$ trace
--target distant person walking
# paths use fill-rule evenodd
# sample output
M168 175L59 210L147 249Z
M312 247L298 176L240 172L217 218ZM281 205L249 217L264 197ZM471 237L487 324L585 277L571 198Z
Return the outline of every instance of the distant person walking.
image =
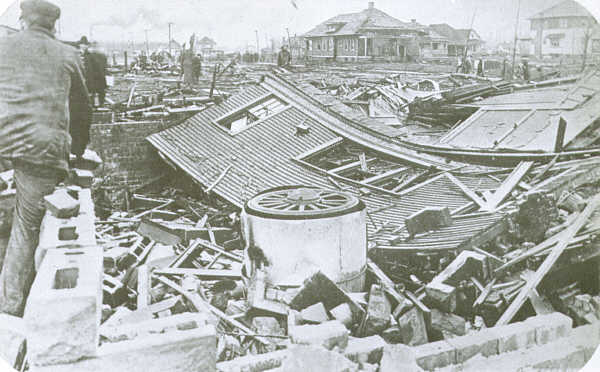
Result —
M199 53L193 57L192 62L193 76L193 80L195 84L198 84L200 76L201 76L202 72L202 57Z
M484 59L482 58L480 58L478 62L477 69L477 76L483 77L485 76Z
M283 68L290 66L291 62L291 56L286 46L282 46L280 51L278 54L278 58L277 63L278 67L285 67Z
M94 46L91 48L85 48L83 55L86 82L91 98L91 102L95 107L95 98L98 97L98 106L103 107L105 100L105 92L107 88L106 76L107 68L107 64L108 64L106 55Z

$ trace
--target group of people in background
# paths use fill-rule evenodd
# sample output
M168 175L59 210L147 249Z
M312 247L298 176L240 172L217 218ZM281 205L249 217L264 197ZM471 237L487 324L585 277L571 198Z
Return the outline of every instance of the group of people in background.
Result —
M476 73L476 75L481 77L485 77L485 62L483 57L482 57L475 61L472 60L471 56L467 56L466 58L459 57L458 60L456 72L458 73L469 74Z

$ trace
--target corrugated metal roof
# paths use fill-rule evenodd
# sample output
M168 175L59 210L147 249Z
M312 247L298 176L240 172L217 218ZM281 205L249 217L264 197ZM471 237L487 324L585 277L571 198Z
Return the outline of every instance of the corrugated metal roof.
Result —
M563 117L567 122L564 144L568 144L575 139L600 117L600 69L594 69L582 77L577 84L571 86L568 92L558 88L538 91L524 92L488 100L482 103L483 107L456 128L443 137L440 142L454 147L488 149L509 149L525 151L553 151L555 146L559 117Z
M310 107L309 101L291 100L290 96L299 97L299 92L282 94L286 87L279 85L277 79L257 86L253 86L223 102L200 113L183 123L148 137L148 141L166 157L200 183L207 187L213 184L228 167L233 166L212 190L220 196L239 207L255 194L268 188L287 185L310 185L331 189L335 188L325 175L297 163L293 159L317 147L331 142L344 133L346 138L361 136L359 129L342 128L340 123L334 124L328 121L326 115L316 115L306 107ZM448 207L452 210L461 208L471 203L471 199L446 177L441 175L398 196L394 196L373 191L368 196L361 196L357 187L346 185L354 195L361 197L370 212L367 229L372 235L384 224L395 229L402 227L406 218L414 213L431 206ZM235 135L216 124L214 120L272 92L292 106ZM499 182L488 177L457 176L473 190L495 189ZM368 148L378 152L383 147L383 140L362 133ZM296 126L301 123L310 126L309 134L296 135ZM473 224L473 233L494 223L492 218L487 223ZM469 236L461 230L461 236L454 236L455 240L463 241ZM429 238L435 242L435 233ZM447 239L450 234L446 234L442 239ZM315 106L312 110L319 111Z

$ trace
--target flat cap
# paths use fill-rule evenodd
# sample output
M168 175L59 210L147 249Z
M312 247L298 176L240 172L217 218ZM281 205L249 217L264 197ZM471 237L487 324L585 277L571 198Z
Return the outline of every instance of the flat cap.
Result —
M53 4L44 0L26 0L22 1L20 5L22 12L21 16L28 14L39 14L55 20L60 17L60 8Z

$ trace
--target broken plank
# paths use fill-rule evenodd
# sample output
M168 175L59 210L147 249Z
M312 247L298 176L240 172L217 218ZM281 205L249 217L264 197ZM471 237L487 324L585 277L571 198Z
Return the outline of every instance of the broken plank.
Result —
M379 266L369 259L367 265L368 270L378 279L384 290L387 294L393 298L399 304L403 304L407 298L405 296L396 291L394 282L383 272Z
M203 300L197 293L190 293L174 282L166 278L158 276L158 279L166 285L172 288L181 294L189 301L190 301L197 311L209 311L228 323L244 332L247 336L251 337L254 332L244 325ZM256 340L266 345L272 342L259 337L255 337Z
M535 163L532 161L522 161L517 165L513 171L504 181L496 191L491 195L490 199L486 201L487 206L483 209L488 211L492 211L496 209L502 202L512 191L527 173L533 165Z
M240 256L226 251L224 249L213 243L202 239L198 239L194 241L206 248L222 254L222 255L231 259L238 262L243 262L243 257Z
M576 233L587 223L588 219L600 204L600 195L596 195L591 199L586 207L571 225L566 229L564 234L556 246L538 269L533 277L525 285L497 322L496 326L504 325L509 323L527 299L532 289L536 288L558 259Z
M545 315L553 313L555 311L551 304L547 300L540 296L536 289L532 289L529 294L528 297L537 315Z
M487 208L487 203L472 190L458 179L450 173L446 173L446 177L459 188L461 189L461 191L483 209Z
M191 275L199 277L206 280L223 279L228 279L237 280L241 279L241 272L234 270L201 269L187 268L177 268L172 267L168 268L156 269L153 273L157 275L169 275L182 276Z
M142 309L148 307L151 301L150 292L151 283L150 278L148 267L147 265L140 265L137 270L138 277L137 278L137 310Z
M483 304L491 292L496 281L496 277L489 282L479 296L475 301L473 304L474 309L475 308L480 305Z
M234 165L229 165L228 167L224 169L218 177L205 191L206 193L210 193L222 180L227 174L233 166Z

